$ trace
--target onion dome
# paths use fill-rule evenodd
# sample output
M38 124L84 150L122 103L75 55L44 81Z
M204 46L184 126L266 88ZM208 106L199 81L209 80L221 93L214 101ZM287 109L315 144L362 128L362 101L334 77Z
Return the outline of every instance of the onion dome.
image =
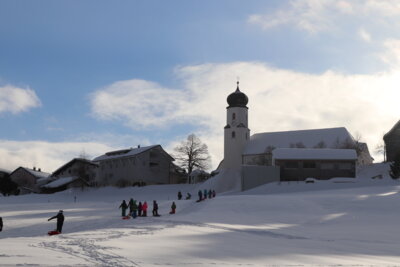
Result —
M239 80L237 83L237 87L236 91L232 93L227 97L227 101L229 105L229 107L246 107L246 106L248 102L248 97L243 93L239 90Z

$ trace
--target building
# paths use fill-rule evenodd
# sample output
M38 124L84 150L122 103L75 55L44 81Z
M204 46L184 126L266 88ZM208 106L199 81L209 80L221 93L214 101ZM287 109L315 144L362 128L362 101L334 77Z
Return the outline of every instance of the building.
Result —
M38 169L34 168L32 169L24 167L19 167L10 174L10 179L17 184L20 190L20 194L33 193L40 193L41 190L40 187L45 184L49 182L51 178L50 173L42 172L40 168Z
M370 155L366 144L356 141L344 127L290 131L257 133L250 136L248 116L248 97L240 90L238 81L236 91L229 95L227 99L228 105L226 113L226 125L224 129L224 158L218 168L219 175L223 176L240 177L242 191L268 182L294 180L304 180L309 177L320 179L328 179L334 177L355 177L357 165L371 164L374 160Z
M395 158L400 152L400 121L398 121L389 132L385 134L383 138L385 145L385 155L386 161L390 162L395 160Z
M81 188L89 186L96 186L96 176L98 164L86 159L80 158L75 158L70 161L62 166L52 173L51 178L51 182L47 184L41 186L42 192L47 193L52 193L65 190L65 189L75 187Z
M5 177L6 177L11 174L11 171L4 169L0 168L0 179L4 178Z
M106 185L127 186L149 184L164 184L175 183L179 176L174 170L176 170L173 164L174 159L159 145L151 145L153 146L140 147L108 152L105 154L94 159L93 162L99 164L98 172L96 176L96 180L99 185Z
M211 177L211 175L205 171L196 169L189 174L188 179L188 183L190 184L194 184L203 182L207 180L207 179Z

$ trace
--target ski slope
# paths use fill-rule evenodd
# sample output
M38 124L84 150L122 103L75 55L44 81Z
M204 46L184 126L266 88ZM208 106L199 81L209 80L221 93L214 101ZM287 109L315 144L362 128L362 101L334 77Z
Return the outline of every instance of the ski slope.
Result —
M220 266L400 266L400 233L399 229L400 215L400 183L387 178L387 165L375 165L369 169L360 171L360 176L351 183L345 183L342 178L331 181L318 181L314 184L296 183L276 183L262 186L249 191L219 195L215 198L196 203L197 189L202 188L195 185L171 185L128 188L123 189L107 188L86 191L72 190L50 195L28 195L12 197L0 197L0 214L4 222L4 228L0 235L0 266ZM160 217L149 217L121 221L119 206L123 198L128 201L132 197L140 201L148 201L150 214L153 200L158 200ZM46 220L55 214L62 208L66 217L62 235L47 237L46 232L55 228L56 222ZM176 195L179 190L192 193L192 200L176 200ZM177 215L168 215L173 200L177 205ZM383 179L370 179L378 173L383 173Z

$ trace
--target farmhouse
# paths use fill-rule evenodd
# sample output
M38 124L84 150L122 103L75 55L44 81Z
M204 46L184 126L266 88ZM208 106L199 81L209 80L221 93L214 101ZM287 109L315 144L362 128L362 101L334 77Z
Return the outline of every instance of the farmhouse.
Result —
M18 185L21 194L32 193L40 193L40 187L50 181L50 173L42 172L40 168L38 169L34 168L32 169L24 167L19 167L10 174L10 179Z
M96 180L99 185L108 185L125 186L132 185L155 184L163 184L176 183L179 178L179 173L176 172L177 168L173 163L174 159L159 145L151 145L153 146L140 147L108 152L105 154L92 160L99 165L98 171L96 176Z

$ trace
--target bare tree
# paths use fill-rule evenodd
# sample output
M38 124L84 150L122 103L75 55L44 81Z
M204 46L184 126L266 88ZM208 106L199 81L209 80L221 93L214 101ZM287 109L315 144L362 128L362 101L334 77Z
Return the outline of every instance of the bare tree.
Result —
M181 167L186 169L189 174L195 169L205 170L209 168L210 164L210 157L207 145L203 143L196 135L190 134L185 141L183 141L174 149L175 151L174 156L178 163Z

